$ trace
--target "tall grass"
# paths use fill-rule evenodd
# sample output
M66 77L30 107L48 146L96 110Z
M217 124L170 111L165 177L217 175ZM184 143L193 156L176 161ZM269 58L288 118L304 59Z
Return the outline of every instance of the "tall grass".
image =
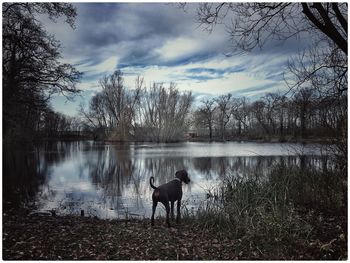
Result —
M341 176L331 172L324 172L287 167L283 165L276 165L267 176L242 177L232 173L224 179L216 198L212 198L203 204L196 214L188 215L196 218L195 223L200 229L206 229L224 235L229 235L241 240L243 244L251 246L259 246L261 250L279 249L288 249L288 244L293 242L307 239L313 228L307 219L313 212L341 211L344 206L344 181Z

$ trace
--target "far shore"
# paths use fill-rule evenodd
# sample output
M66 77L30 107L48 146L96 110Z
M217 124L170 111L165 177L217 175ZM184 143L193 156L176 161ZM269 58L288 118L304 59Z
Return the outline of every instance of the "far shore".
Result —
M75 137L62 137L38 139L34 140L35 142L50 141L76 141L93 140L97 142L116 143L169 143L192 142L205 142L209 143L214 142L223 142L258 143L290 143L313 144L334 144L334 138L322 137L308 137L304 138L296 137L288 137L280 138L282 137L259 138L250 138L246 137L234 138L227 138L223 140L217 137L210 139L206 137L198 137L184 138L179 140L169 141L149 141L130 139L132 140L116 140L111 138L107 139L94 139L90 137L83 136L85 137L73 136Z

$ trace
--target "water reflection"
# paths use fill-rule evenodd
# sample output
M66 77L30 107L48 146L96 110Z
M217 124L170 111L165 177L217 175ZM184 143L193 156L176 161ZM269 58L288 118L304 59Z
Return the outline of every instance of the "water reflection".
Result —
M287 166L319 167L317 169L331 169L331 164L327 157L302 155L298 156L292 155L286 145L274 144L257 144L247 143L245 148L243 143L205 143L157 144L105 144L85 141L86 142L68 142L48 143L32 149L4 149L3 169L3 196L4 208L23 205L28 206L34 205L40 210L47 210L56 209L58 214L79 214L82 209L89 215L105 218L112 218L130 216L149 217L151 210L151 189L149 185L150 176L155 176L155 185L159 185L173 179L176 171L182 169L187 170L193 183L184 187L184 195L183 199L188 209L197 208L206 198L206 190L212 189L226 176L247 176L266 175L274 164L283 162ZM305 149L311 153L315 153L315 149L311 147ZM260 155L251 155L251 151L260 152ZM157 213L163 213L161 209Z

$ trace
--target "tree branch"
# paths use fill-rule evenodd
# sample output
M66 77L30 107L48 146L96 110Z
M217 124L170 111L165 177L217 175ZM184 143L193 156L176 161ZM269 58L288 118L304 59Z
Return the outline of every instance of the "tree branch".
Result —
M332 22L328 16L321 3L314 3L312 7L314 7L318 11L322 18L325 24L322 24L314 15L310 10L307 4L308 3L302 3L303 11L302 11L312 23L331 39L332 39L337 46L347 55L347 42L341 35L335 27Z
M347 34L348 31L347 26L347 22L345 18L341 13L338 6L338 3L332 3L332 8L335 12L337 18L344 30L345 30L346 34Z

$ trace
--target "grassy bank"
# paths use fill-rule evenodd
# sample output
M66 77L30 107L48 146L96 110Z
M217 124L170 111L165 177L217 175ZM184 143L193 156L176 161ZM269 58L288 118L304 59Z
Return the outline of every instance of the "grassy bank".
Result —
M261 256L268 255L275 259L283 259L288 258L295 253L299 253L299 259L347 259L347 185L346 177L333 171L320 171L296 168L288 168L280 164L275 167L267 177L261 177L253 175L249 177L242 177L231 174L225 178L221 187L214 195L210 201L205 203L196 215L187 213L187 217L194 220L194 224L201 229L207 229L225 236L234 236L236 240L241 240L241 246L237 246L238 251L257 251Z

